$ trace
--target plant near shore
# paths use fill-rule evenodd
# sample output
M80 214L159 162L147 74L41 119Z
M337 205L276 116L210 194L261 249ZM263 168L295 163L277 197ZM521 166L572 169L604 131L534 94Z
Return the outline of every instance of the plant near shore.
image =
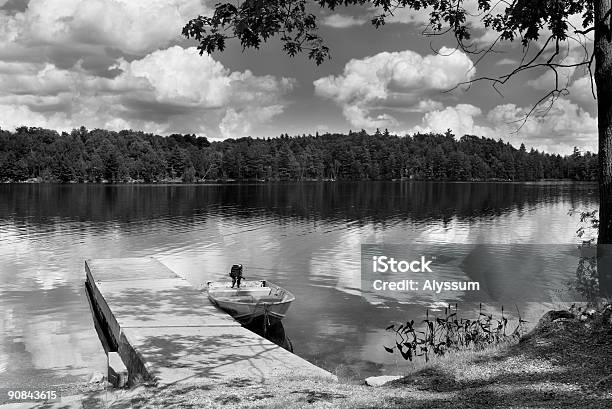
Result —
M405 360L412 360L416 357L423 357L428 363L430 354L437 356L442 356L449 352L471 349L476 350L481 350L488 346L511 342L517 340L522 335L526 321L522 319L517 307L518 319L515 329L510 332L508 328L509 322L508 318L504 313L504 306L501 307L501 315L497 318L492 314L483 312L482 302L479 306L478 318L473 319L463 318L459 316L458 304L445 308L443 317L434 316L430 318L429 308L426 312L426 318L422 322L423 326L415 326L415 321L411 320L398 326L394 323L385 329L395 334L395 346L383 346L387 352L393 353L397 350Z
M582 240L582 244L591 244L597 241L597 234L599 226L598 209L589 211L578 209L570 209L567 215L572 216L578 213L579 219L578 226L576 232L577 237Z

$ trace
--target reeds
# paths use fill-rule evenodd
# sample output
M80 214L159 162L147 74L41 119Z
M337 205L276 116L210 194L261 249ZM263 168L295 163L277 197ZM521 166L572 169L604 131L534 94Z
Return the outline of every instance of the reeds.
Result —
M412 360L416 357L423 357L428 363L430 354L442 356L449 352L467 349L480 350L488 346L508 342L518 339L524 330L523 325L526 321L522 319L517 307L518 319L517 324L514 330L508 334L508 327L509 321L504 312L504 307L501 308L501 315L498 319L491 314L483 312L482 302L479 306L479 316L475 319L468 319L459 317L458 305L445 307L443 317L434 316L430 318L429 308L426 312L426 319L422 321L422 325L415 326L415 321L411 320L398 326L394 323L385 329L395 333L395 346L383 346L387 352L393 353L397 350L405 360Z

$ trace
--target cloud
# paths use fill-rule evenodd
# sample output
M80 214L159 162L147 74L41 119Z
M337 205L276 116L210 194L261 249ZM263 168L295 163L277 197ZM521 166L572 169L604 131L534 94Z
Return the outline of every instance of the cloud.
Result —
M65 129L67 118L65 113L53 113L49 115L45 115L39 112L35 112L28 105L17 105L0 103L0 114L2 117L0 120L0 129L14 129L20 126L41 127L53 129Z
M40 96L51 95L69 91L72 80L72 76L70 72L63 70L59 70L51 64L43 64L42 66L35 64L30 64L8 63L0 62L0 88L3 93L30 94L36 94Z
M426 99L419 101L419 103L414 108L414 112L431 112L429 111L439 110L443 108L443 104L441 102L432 100L430 99Z
M337 28L345 28L349 27L362 25L366 23L367 19L363 18L359 18L351 16L339 14L330 14L332 15L325 16L322 20L322 24L330 27Z
M503 58L496 62L496 65L500 66L503 65L517 65L519 62L517 60L509 58Z
M62 131L81 126L118 129L130 128L159 133L195 132L212 136L242 136L281 113L287 103L285 97L293 88L295 80L267 75L258 76L249 71L232 71L208 55L200 56L195 48L167 47L180 41L182 27L188 19L210 11L204 0L150 0L146 2L127 0L31 0L25 5L16 6L10 1L0 11L0 126L9 129L24 125L50 127ZM236 118L240 125L231 125L230 118Z
M347 15L336 13L325 16L322 20L322 24L328 26L336 28L344 28L362 25L370 23L373 18L383 13L382 8L372 7L362 9L357 16ZM429 20L429 12L424 9L418 11L406 7L395 9L392 15L388 15L385 19L386 24L413 24L419 26L424 26L428 24Z
M58 47L68 44L72 46L82 44L98 48L111 47L130 54L142 55L160 47L166 46L180 37L181 29L188 19L210 11L201 0L150 0L143 2L128 0L31 0L25 11L17 13L8 18L14 23L8 31L15 40L26 45L44 45Z
M4 45L8 45L12 43L16 40L18 34L20 21L16 18L10 15L4 11L0 9L0 43Z
M358 11L356 16L337 13L330 14L322 18L322 24L328 26L336 28L345 28L363 25L367 23L369 24L373 18L382 14L383 10L374 6L352 9ZM429 11L425 9L415 10L408 7L396 8L391 15L387 13L385 20L386 24L413 24L419 26L426 26L429 22Z
M501 138L518 147L522 142L529 148L533 148L552 153L568 154L572 152L574 146L593 152L597 151L597 120L580 107L567 99L559 98L549 111L532 114L525 123L523 119L532 107L520 107L514 104L506 104L495 106L485 116L480 108L469 104L460 104L429 112L424 115L421 124L409 129L407 133L426 132L443 133L449 128L458 137L468 134L493 138Z
M545 69L545 72L537 78L527 82L528 85L536 89L545 90L554 90L558 81L558 88L561 89L568 87L576 70L576 67L571 65L575 64L579 61L569 56L559 62L559 64L565 65L569 65L569 67L562 67L556 68L556 73L551 69Z
M24 11L27 6L28 0L0 0L0 9L9 12Z
M52 64L18 63L0 63L0 127L10 129L20 125L49 127L60 130L68 130L80 126L119 129L131 128L160 133L183 132L203 133L212 136L244 136L255 125L264 123L283 111L284 97L293 87L295 80L270 76L256 76L248 70L243 72L231 71L208 55L199 56L197 49L174 46L164 50L159 50L134 61L119 60L109 68L119 72L116 76L109 78L93 75L78 65L69 69L62 69ZM239 120L240 126L231 126L231 119Z
M548 112L535 113L522 125L524 117L532 107L518 107L514 104L498 105L487 114L487 118L494 128L496 134L502 137L511 136L511 140L515 139L517 143L524 141L526 146L530 146L549 152L568 153L572 151L574 145L586 150L596 151L598 135L597 130L597 119L579 106L566 98L558 98Z
M482 20L483 12L478 9L478 0L466 0L461 4L466 11L466 22L471 31L472 37L471 41L480 44L490 43L496 40L499 34L492 29L485 26ZM416 10L409 7L404 7L394 10L392 15L390 15L386 18L386 22L390 24L407 24L416 26L422 29L428 27L428 31L432 31L429 27L432 9L427 7ZM494 14L503 12L503 3L492 4L491 14ZM374 16L382 13L382 9L372 7L370 10L370 18Z
M458 138L466 134L471 134L481 136L490 136L491 129L481 126L476 125L475 118L481 116L482 112L480 108L470 104L459 104L454 107L450 106L440 110L436 110L426 113L422 120L422 125L414 127L410 132L430 133L443 133L450 129Z
M419 26L426 26L430 21L429 12L427 9L415 10L407 7L405 8L399 8L393 12L393 15L389 15L386 19L386 22L392 24L392 23L403 24L413 24ZM378 9L372 9L372 15L377 15L382 13L382 10Z
M564 96L569 100L578 103L584 108L591 112L595 112L597 104L597 100L593 97L593 93L596 92L595 82L591 83L591 78L588 74L577 77L576 67L557 68L558 76L558 86L560 90L564 88L569 92ZM547 91L555 89L555 75L552 70L548 69L537 78L527 82L528 85L536 89ZM574 64L578 61L571 57L567 57L561 62L565 64Z
M462 2L462 6L466 11L466 22L470 30L471 39L465 42L483 48L499 40L500 33L490 27L486 27L482 18L487 14L495 15L504 13L507 6L507 2L498 2L489 4L492 8L486 12L479 10L479 0L466 0ZM579 13L568 16L568 32L572 37L560 43L560 50L569 49L576 59L584 60L584 46L592 50L593 32L583 35L574 33L574 31L582 29L584 17ZM430 14L433 10L427 7L416 10L409 7L395 9L393 13L385 19L388 24L403 24L412 25L422 30L432 31L430 27ZM541 48L552 32L544 26L540 31L539 39L535 41L535 45ZM357 17L358 20L362 18L366 21L383 12L381 8L371 7L363 17ZM505 44L516 49L522 48L520 41L515 39L510 45L508 41L500 41L496 48L500 48ZM503 59L501 64L508 64L517 62L510 59ZM550 47L552 52L555 47Z
M126 0L31 0L17 6L13 5L10 9L0 7L0 61L50 63L61 69L69 69L79 62L82 68L98 75L111 76L107 69L119 56L130 60L142 57L158 49L182 42L181 29L187 20L197 15L211 13L206 0L149 0L145 2Z
M594 32L592 31L586 34L586 35L575 33L575 30L583 30L583 24L584 18L584 17L579 13L568 16L568 28L567 30L570 37L565 41L560 42L559 47L562 56L565 49L576 56L579 55L582 57L576 59L584 60L589 58L583 58L585 49L592 51L592 49L594 38ZM549 28L546 26L540 30L540 35L536 43L541 48L552 34ZM549 53L545 55L545 58L555 51L555 46L553 41L551 41Z
M597 102L593 94L597 95L596 94L596 87L594 79L592 83L590 76L582 76L574 81L568 88L569 92L568 98L572 100L580 103L584 106L591 108L595 108Z
M227 109L225 115L221 121L219 127L222 138L226 138L249 135L254 125L256 125L267 122L274 117L282 113L285 108L281 105L271 105L262 107L247 107L241 111L237 111L232 108Z
M123 71L118 77L106 83L112 87L121 86L125 84L143 84L139 87L142 94L136 94L136 98L179 106L199 106L203 108L217 108L223 106L227 101L232 81L239 73L230 74L224 66L207 55L200 57L194 48L184 49L178 46L174 46L165 50L158 50L140 59L129 62L121 58L118 64L112 67Z
M475 74L472 62L466 54L442 47L440 54L423 56L409 50L398 52L383 52L370 57L350 60L345 66L342 75L324 77L314 81L316 95L333 100L340 106L346 119L354 126L370 129L378 127L396 125L398 120L387 113L373 115L373 111L392 104L396 107L416 111L430 110L438 106L432 101L427 101L431 94L450 89L459 83L471 79Z

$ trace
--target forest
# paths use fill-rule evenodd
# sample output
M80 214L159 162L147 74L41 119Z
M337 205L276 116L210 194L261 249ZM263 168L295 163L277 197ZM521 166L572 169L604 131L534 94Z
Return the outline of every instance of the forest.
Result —
M395 180L400 179L462 181L496 180L501 181L530 181L546 179L565 179L581 181L597 181L597 155L574 148L574 153L564 156L550 154L533 149L527 150L523 144L517 148L502 140L466 135L458 138L449 131L444 134L391 135L387 130L369 134L363 130L346 134L331 133L295 136L283 135L271 138L242 138L211 142L207 138L190 134L175 134L164 136L129 130L117 132L99 129L87 130L84 126L69 133L33 127L20 127L13 132L0 129L0 182L140 182L144 183L165 182L241 181L326 180Z

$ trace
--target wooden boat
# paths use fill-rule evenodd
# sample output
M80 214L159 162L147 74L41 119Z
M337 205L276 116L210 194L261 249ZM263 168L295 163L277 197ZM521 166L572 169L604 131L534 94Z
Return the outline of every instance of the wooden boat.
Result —
M282 320L286 314L291 302L295 300L295 296L287 290L268 281L262 280L251 280L247 281L243 280L241 284L240 288L231 288L231 282L207 282L206 289L210 301L219 308L227 312L238 321L243 324L250 324L254 319L262 317L270 324Z

